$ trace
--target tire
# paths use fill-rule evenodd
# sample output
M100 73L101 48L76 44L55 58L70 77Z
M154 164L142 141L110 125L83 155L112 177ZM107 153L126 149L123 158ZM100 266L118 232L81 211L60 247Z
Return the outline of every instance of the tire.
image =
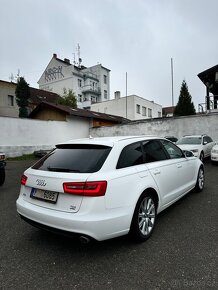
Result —
M4 183L5 179L5 170L6 169L2 168L0 170L0 185L1 187Z
M203 167L200 167L199 172L198 170L198 175L195 187L195 191L197 192L201 192L202 191L204 187L204 182L205 184L204 179L205 179L204 175L204 171Z
M200 159L203 163L204 159L204 153L203 150L200 154L199 160Z
M152 193L143 193L139 199L136 205L132 220L131 226L130 229L130 235L135 241L142 242L146 241L151 235L153 231L155 225L157 212L157 203Z

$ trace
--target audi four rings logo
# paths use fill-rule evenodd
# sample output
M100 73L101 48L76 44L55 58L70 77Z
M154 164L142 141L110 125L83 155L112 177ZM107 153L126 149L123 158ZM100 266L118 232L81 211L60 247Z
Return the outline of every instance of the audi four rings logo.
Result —
M37 185L40 186L46 186L46 184L45 180L37 179L36 182Z

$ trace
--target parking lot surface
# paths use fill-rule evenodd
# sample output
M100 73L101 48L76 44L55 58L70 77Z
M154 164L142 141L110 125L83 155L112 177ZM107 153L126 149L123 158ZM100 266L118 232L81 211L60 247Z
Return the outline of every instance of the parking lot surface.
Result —
M6 169L6 182L0 189L0 289L98 289L162 289L218 289L218 173L218 166L211 165L209 159L205 163L206 182L204 191L200 193L190 193L158 216L156 227L152 236L149 240L141 244L134 243L126 237L96 243L82 244L79 241L45 232L30 226L20 219L16 211L15 203L19 193L21 173L34 162L30 161L8 161Z

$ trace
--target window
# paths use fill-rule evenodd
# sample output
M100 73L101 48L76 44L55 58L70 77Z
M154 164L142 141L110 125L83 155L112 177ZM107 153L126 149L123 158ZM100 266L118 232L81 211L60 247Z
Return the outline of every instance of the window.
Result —
M162 145L159 141L155 140L149 140L143 142L143 147L145 154L145 161L146 163L158 161L169 159L169 158L164 150L163 146Z
M161 142L168 153L171 159L180 158L184 157L184 155L182 151L176 146L170 142L169 142L166 140L160 140L160 142Z
M143 155L141 145L142 144L138 142L126 146L122 151L119 158L117 165L117 169L128 167L136 165L143 164Z
M78 87L82 87L82 80L80 79L78 79Z
M152 109L149 109L148 107L148 117L152 117Z
M147 114L146 110L147 108L143 106L142 107L142 116L146 116L146 112Z
M78 94L78 102L83 102L83 99L81 94Z
M104 98L107 99L107 90L104 90Z
M65 144L61 144L63 145L58 145L56 149L49 154L44 157L31 168L45 171L66 172L89 173L95 172L100 170L106 159L112 147L107 146L97 145Z
M161 116L161 112L158 112L158 116L160 119Z
M213 142L211 138L209 136L205 136L203 139L203 142L207 141L205 142L209 143ZM207 143L202 143L205 144Z
M202 137L195 137L189 136L191 137L186 136L184 137L183 137L177 141L177 145L180 144L178 145L187 144L191 144L200 145L202 142Z
M138 104L136 104L136 111L139 115L140 113L140 105Z
M104 84L107 84L107 75L104 75Z
M10 95L8 95L8 106L14 106L14 96Z
M97 101L95 96L91 96L91 103L96 103Z

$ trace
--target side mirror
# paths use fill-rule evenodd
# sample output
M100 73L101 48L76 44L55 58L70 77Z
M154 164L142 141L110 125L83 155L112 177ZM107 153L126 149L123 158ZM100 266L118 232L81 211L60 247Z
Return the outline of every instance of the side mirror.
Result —
M192 151L184 150L183 151L186 157L194 157L194 155Z

